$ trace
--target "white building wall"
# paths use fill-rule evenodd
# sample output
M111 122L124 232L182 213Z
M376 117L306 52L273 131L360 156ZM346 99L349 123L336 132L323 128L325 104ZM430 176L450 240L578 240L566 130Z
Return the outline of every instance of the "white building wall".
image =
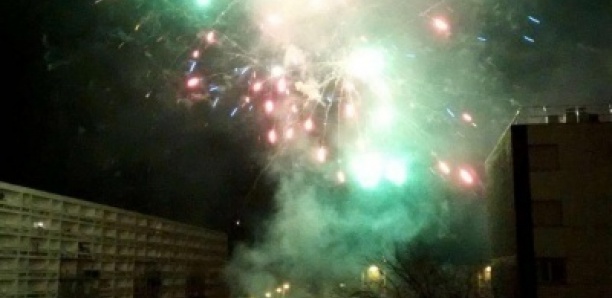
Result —
M186 297L186 286L189 278L202 281L205 286L206 297L227 297L226 292L220 279L220 272L227 258L227 236L222 233L141 214L0 182L0 297L59 297L63 282L63 291L81 291L75 287L82 286L88 288L80 290L98 293L98 297L134 297L136 293L142 293L147 272L155 272L159 277L159 297ZM72 280L72 287L67 280Z

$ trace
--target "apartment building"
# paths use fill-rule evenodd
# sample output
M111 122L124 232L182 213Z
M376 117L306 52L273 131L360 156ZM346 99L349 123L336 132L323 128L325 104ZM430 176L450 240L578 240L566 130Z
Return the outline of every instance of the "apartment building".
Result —
M491 280L494 297L612 297L612 108L608 107L562 107L552 108L542 107L521 112L503 135L486 162L488 210L492 250Z
M146 215L41 191L0 182L0 297L14 298L29 297L53 298L122 297L147 298L184 297L188 298L205 297L223 298L228 297L221 273L228 256L227 236L223 233Z

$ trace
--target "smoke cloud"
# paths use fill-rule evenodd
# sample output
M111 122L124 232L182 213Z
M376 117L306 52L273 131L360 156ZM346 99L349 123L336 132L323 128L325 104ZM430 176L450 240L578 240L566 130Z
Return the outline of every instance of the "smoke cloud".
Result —
M421 228L438 219L440 208L440 193L434 190L424 189L405 189L387 192L356 192L342 186L330 186L315 178L316 174L297 171L282 176L276 198L279 208L273 219L268 222L266 233L261 241L250 247L244 246L239 248L228 269L230 276L237 279L239 288L254 296L262 295L287 282L293 284L292 288L311 294L319 294L342 283L350 284L359 281L360 273L368 266L367 261L373 259L382 260L383 256L388 255L397 243L407 242L418 233Z
M442 55L433 60L417 39L424 37L419 26L403 27L407 15L398 13L397 1L382 2L359 9L355 6L337 7L346 1L333 1L334 5L320 8L329 10L325 18L298 19L309 6L295 4L308 1L254 1L255 20L261 24L264 43L293 45L285 49L285 64L300 60L306 71L324 70L336 74L343 71L342 65L322 66L309 63L309 59L321 53L319 49L334 52L329 45L339 45L338 54L350 57L354 45L360 46L360 42L343 42L337 34L362 30L370 34L388 36L396 46L415 49L425 57L412 64L411 59L386 62L384 55L379 64L359 66L355 73L367 76L361 86L364 114L359 133L338 125L325 126L333 137L324 141L334 153L334 160L322 165L312 161L312 151L320 140L304 138L293 140L292 146L279 148L266 160L269 175L279 183L275 195L276 211L262 228L263 234L251 245L245 244L237 248L226 272L235 296L261 297L286 283L290 284L291 297L320 297L338 288L339 284L359 285L362 274L372 262L382 262L386 256L392 255L397 245L407 244L426 229L432 239L443 233L448 220L447 191L439 177L431 171L431 147L450 152L451 139L441 140L435 138L433 132L447 130L444 113L438 114L430 112L434 106L439 109L450 95L456 97L458 102L472 100L468 93L459 95L454 90L468 90L482 82L475 62L478 51L462 50L460 55ZM388 180L377 187L364 187L354 175L341 184L335 180L333 167L351 168L352 162L361 158L363 163L357 170L365 177L383 162L390 163L397 162L408 168L406 183L393 184ZM313 78L295 85L311 101L322 100L320 79L314 71ZM404 11L413 13L416 20L420 12L436 9L423 1L411 1L401 5ZM385 47L371 47L360 61L377 63L378 53L385 53ZM386 85L385 75L394 76L394 81L402 81L393 88ZM385 67L384 63L396 64L386 70L396 70L383 75L374 74ZM332 116L323 120L325 125L338 119ZM364 145L359 138L367 134L368 143ZM471 77L461 73L473 68ZM370 8L377 17L367 15ZM334 61L346 61L332 55ZM365 22L351 22L360 18ZM389 16L384 22L380 16ZM444 69L457 70L448 73ZM389 120L396 123L388 126Z

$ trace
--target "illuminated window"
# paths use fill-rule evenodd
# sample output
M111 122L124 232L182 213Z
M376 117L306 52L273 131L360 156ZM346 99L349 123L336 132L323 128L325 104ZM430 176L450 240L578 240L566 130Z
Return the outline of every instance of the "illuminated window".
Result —
M566 264L565 259L561 258L537 258L536 261L538 282L541 284L566 284Z
M484 282L488 282L487 283L491 281L491 277L492 267L490 266L486 266L483 271L482 277Z
M563 226L563 218L562 201L534 201L532 204L533 223L535 227L558 226Z
M558 146L553 144L539 144L537 145L530 145L528 151L529 149L529 160L530 170L534 172L545 171L554 171L559 169L559 159Z

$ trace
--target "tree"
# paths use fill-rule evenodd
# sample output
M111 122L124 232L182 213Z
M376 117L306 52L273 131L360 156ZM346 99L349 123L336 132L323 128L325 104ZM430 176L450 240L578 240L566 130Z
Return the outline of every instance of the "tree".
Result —
M444 261L434 255L429 247L422 242L417 242L406 247L398 247L395 251L394 257L382 263L388 290L389 297L439 298L463 298L482 297L478 290L478 272L482 266L478 264L458 264Z

